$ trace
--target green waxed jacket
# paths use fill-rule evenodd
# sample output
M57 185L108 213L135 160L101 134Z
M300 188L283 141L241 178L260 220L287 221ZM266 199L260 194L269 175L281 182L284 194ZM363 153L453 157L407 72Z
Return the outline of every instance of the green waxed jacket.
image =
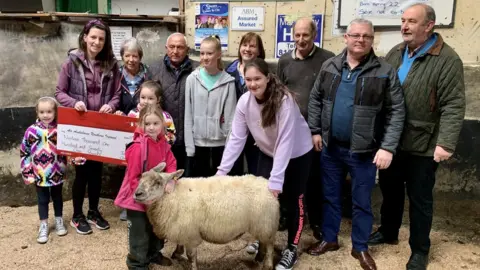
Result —
M445 43L439 34L435 32L437 40L430 50L415 60L403 84L406 112L404 128L399 145L399 149L415 155L426 156L433 156L436 145L442 146L447 151L454 152L461 129L465 113L465 90L463 64L461 59L451 47ZM401 43L392 49L385 58L397 71L401 65L406 47L405 43Z

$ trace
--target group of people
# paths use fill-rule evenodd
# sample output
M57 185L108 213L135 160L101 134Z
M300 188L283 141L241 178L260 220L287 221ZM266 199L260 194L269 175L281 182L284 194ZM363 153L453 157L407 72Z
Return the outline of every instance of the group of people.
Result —
M221 45L218 36L205 37L200 46L200 65L188 58L187 40L183 34L175 33L167 37L165 57L149 67L142 63L143 51L136 39L124 41L121 51L123 66L119 66L113 55L108 26L100 20L87 22L79 36L79 48L70 51L66 62L62 65L55 96L41 98L36 105L38 121L26 131L21 147L22 171L25 183L37 183L38 205L41 223L37 240L41 244L48 241L48 198L53 200L57 235L65 235L67 231L63 223L61 191L67 160L56 153L56 109L58 105L75 108L78 112L90 110L139 118L133 142L126 146L126 173L115 204L125 209L124 216L128 223L129 249L127 264L130 269L147 269L150 263L170 265L171 261L162 255L163 240L156 237L145 213L146 206L133 201L133 193L143 172L165 161L167 173L183 168L187 177L252 174L266 178L272 195L279 198L281 207L280 225L288 230L287 244L276 270L292 269L298 258L297 250L306 216L318 242L309 247L307 253L316 256L339 249L338 236L341 218L342 187L348 172L352 178L352 255L363 269L376 269L375 261L368 252L368 246L379 244L397 244L403 214L405 187L410 201L410 245L412 253L406 269L427 269L433 206L433 190L438 163L448 159L455 150L465 111L465 103L462 60L435 30L435 11L426 4L414 4L402 14L401 34L404 41L392 49L385 58L377 57L373 51L374 31L372 23L364 18L351 21L344 36L346 47L338 56L313 44L317 30L314 22L308 18L297 19L293 29L295 49L280 58L276 75L267 66L262 38L254 33L246 33L240 41L237 60L225 68L221 56ZM109 224L98 210L102 173L102 162L75 158L75 177L72 190L74 211L70 224L81 234L90 234L92 225L100 229L109 229ZM373 218L370 199L378 168L383 198L380 228L372 234ZM88 185L89 209L86 218L81 209ZM258 248L258 241L247 246L247 252L254 253ZM175 180L166 185L167 192L174 190Z

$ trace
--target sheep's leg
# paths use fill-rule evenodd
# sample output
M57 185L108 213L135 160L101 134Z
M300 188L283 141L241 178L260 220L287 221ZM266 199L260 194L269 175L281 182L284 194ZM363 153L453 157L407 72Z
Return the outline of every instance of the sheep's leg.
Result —
M263 261L265 257L266 249L266 245L264 243L260 241L258 251L255 257L255 261L259 262L263 262Z
M271 243L266 244L266 251L265 258L263 264L263 270L269 270L273 269L273 258L274 246L274 242L269 242Z
M197 263L197 248L195 247L187 247L186 250L187 256L189 261L191 265L191 269L194 270L198 270Z
M173 254L172 253L172 258L175 259L181 259L183 254L184 254L184 246L180 245L177 245L175 250Z

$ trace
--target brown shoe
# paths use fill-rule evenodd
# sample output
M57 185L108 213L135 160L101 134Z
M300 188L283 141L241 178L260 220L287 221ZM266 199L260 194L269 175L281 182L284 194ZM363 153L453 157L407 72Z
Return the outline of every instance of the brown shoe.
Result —
M370 255L368 251L366 251L358 252L352 249L351 254L354 258L360 261L360 266L361 264L362 269L367 270L376 270L377 268L375 262L371 256Z
M335 251L339 249L340 248L337 242L330 242L322 241L314 244L307 249L307 253L313 256L318 256L323 254L329 251Z

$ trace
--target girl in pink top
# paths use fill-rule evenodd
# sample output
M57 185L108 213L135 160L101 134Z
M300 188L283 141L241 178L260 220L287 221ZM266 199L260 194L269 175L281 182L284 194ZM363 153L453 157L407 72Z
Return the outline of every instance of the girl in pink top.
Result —
M232 125L232 130L227 143L217 175L226 175L231 169L234 163L242 151L249 133L251 134L260 150L257 175L269 179L269 188L274 196L278 197L281 192L287 208L288 238L288 246L276 268L277 270L292 269L297 259L297 246L302 232L304 216L304 196L306 183L309 176L311 157L313 147L310 130L298 107L292 93L280 82L276 76L269 72L268 65L263 59L257 58L252 62L245 65L244 72L246 84L249 91L242 96L237 105Z

